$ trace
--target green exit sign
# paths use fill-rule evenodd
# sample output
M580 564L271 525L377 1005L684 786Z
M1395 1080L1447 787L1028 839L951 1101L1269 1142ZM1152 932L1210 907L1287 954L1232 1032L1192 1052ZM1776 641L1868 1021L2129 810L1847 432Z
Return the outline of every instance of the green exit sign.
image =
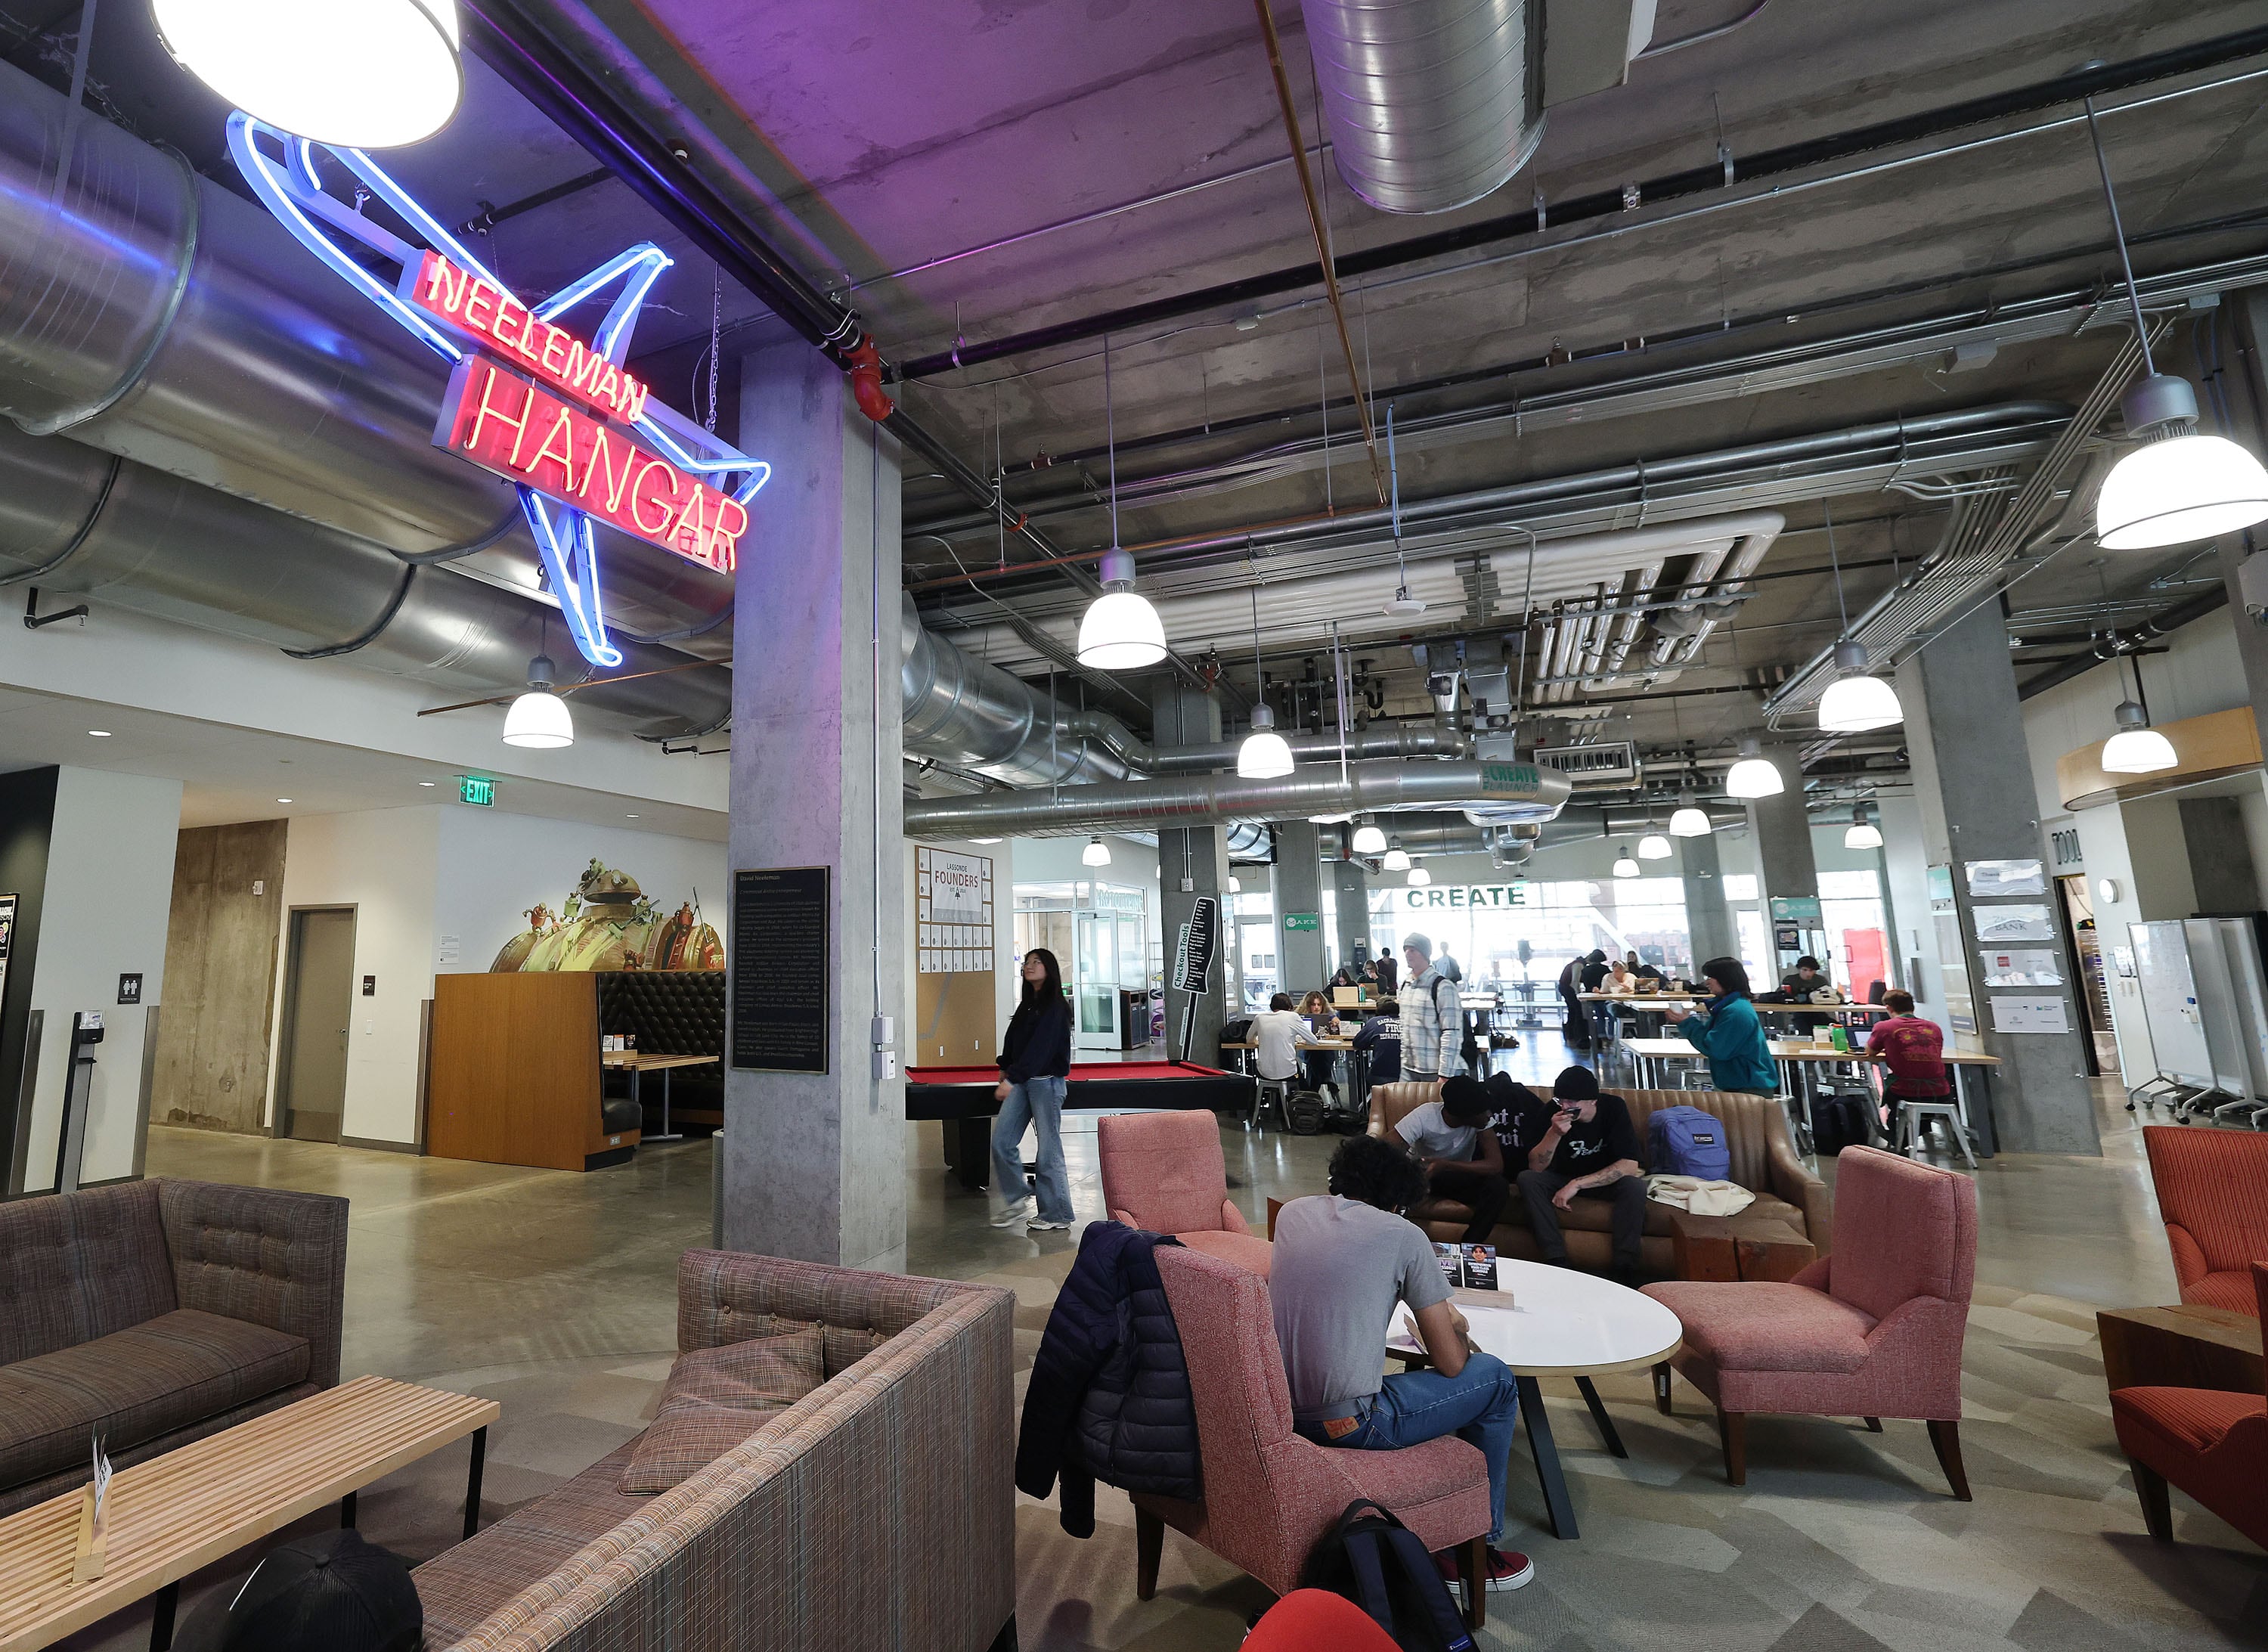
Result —
M496 782L490 778L469 776L460 776L460 799L463 803L482 807L492 807L496 800Z

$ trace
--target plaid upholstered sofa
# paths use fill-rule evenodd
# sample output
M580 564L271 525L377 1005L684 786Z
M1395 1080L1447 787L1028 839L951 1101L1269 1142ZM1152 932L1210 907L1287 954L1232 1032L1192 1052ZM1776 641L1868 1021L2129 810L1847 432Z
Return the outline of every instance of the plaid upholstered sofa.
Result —
M338 1383L348 1203L341 1198L164 1178L0 1204L0 1515L15 1511L85 1483L92 1437L99 1433L115 1466L124 1468Z
M680 1259L679 1350L712 1347L818 1324L825 1328L825 1382L746 1441L667 1492L636 1496L617 1489L635 1440L562 1486L416 1569L429 1652L617 1652L667 1647L673 1652L978 1652L1014 1644L1013 1294L997 1287L858 1271L739 1253L695 1250Z

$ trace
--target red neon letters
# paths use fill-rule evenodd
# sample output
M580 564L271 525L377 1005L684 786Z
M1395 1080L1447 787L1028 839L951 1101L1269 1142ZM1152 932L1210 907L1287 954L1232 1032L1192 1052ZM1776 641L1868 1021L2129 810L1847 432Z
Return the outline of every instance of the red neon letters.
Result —
M512 296L428 250L403 295L422 309L460 331L469 334L546 382L602 412L634 423L644 413L648 387L597 354L564 329L535 317Z
M435 431L435 443L495 473L625 532L723 572L733 572L738 539L749 525L746 506L609 426L479 356L471 357L453 370Z

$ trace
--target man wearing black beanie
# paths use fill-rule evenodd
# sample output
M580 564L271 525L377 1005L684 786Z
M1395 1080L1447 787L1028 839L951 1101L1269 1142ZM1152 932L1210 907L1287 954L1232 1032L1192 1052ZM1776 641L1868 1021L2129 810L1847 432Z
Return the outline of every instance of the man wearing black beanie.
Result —
M1635 1278L1640 1268L1640 1244L1646 1212L1646 1185L1638 1161L1638 1147L1625 1101L1616 1095L1602 1095L1594 1071L1573 1065L1562 1071L1553 1086L1553 1111L1546 1128L1527 1154L1527 1162L1517 1179L1531 1228L1545 1261L1565 1266L1569 1259L1558 1218L1577 1196L1612 1198L1613 1270L1618 1278Z

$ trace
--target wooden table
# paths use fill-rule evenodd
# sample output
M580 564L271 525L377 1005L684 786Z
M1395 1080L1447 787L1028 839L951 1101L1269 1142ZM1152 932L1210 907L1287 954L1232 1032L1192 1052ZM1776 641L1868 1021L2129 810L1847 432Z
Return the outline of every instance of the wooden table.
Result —
M2098 1328L2108 1389L2138 1386L2182 1387L2258 1395L2264 1391L2263 1327L2260 1320L2234 1310L2205 1305L2180 1304L2105 1310L2098 1314Z
M1469 1322L1472 1343L1504 1361L1515 1375L1521 1412L1554 1535L1567 1540L1580 1536L1537 1381L1542 1376L1573 1377L1607 1450L1619 1458L1628 1455L1591 1380L1594 1375L1649 1368L1669 1359L1682 1346L1682 1325L1673 1311L1650 1296L1608 1280L1563 1267L1498 1257L1498 1293L1511 1306L1491 1303L1491 1293L1459 1290L1454 1299ZM1405 1321L1403 1328L1388 1339L1388 1354L1412 1364L1428 1362L1423 1346Z
M1680 1280L1718 1281L1749 1280L1788 1281L1816 1258L1815 1244L1785 1221L1736 1216L1706 1216L1673 1210L1670 1216L1676 1275Z
M83 1492L77 1489L0 1520L0 1652L33 1652L145 1597L157 1597L151 1646L158 1652L170 1645L180 1580L329 1504L340 1503L342 1524L352 1525L356 1493L398 1469L468 1435L473 1440L464 1535L476 1530L486 1430L501 1413L494 1402L367 1375L115 1472L107 1497L107 1567L102 1576L77 1585L70 1581Z
M661 1132L641 1137L642 1144L682 1140L682 1135L670 1132L670 1071L685 1066L712 1065L721 1060L721 1055L679 1055L630 1051L601 1051L601 1066L630 1072L631 1101L642 1105L640 1095L641 1074L646 1071L661 1071L664 1074Z

